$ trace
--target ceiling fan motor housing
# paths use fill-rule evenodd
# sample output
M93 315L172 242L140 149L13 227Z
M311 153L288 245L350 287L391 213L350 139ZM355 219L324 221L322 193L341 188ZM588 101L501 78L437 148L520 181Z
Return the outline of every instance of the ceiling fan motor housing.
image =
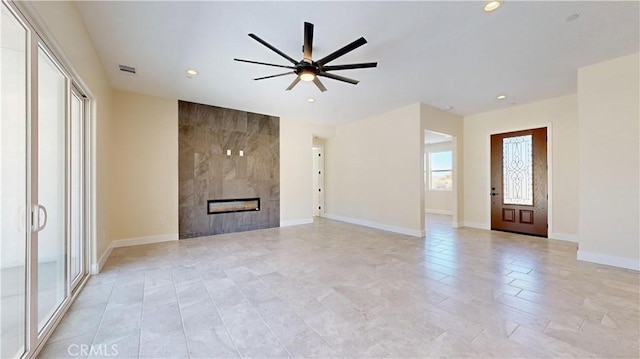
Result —
M300 75L304 73L311 73L317 76L320 71L318 67L315 63L310 63L303 60L297 65L295 70L293 71L298 75Z

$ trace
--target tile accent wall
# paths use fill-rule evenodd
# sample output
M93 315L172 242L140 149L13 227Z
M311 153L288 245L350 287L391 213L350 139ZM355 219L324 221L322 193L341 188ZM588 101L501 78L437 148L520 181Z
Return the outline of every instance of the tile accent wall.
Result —
M279 173L279 118L270 116L182 101L179 101L179 239L274 227L278 227L280 218ZM207 200L246 198L259 197L261 201L261 211L217 214L207 215ZM231 156L227 155L227 150L231 150ZM239 151L243 151L244 155L240 156Z

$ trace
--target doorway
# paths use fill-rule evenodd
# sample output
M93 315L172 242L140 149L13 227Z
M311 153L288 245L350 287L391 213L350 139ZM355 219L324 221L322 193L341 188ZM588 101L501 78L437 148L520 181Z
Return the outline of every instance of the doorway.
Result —
M548 203L547 164L547 127L491 135L491 229L545 237L548 237Z
M313 158L312 162L313 170L312 168L313 194L313 217L320 217L324 214L325 200L325 180L324 141L318 138L314 138L314 144L312 148L312 154Z
M455 141L453 136L447 134L429 130L425 130L424 143L424 171L423 182L424 186L425 218L425 224L427 229L436 225L444 225L450 228L453 223L455 205L454 164L454 155L455 151L454 146Z

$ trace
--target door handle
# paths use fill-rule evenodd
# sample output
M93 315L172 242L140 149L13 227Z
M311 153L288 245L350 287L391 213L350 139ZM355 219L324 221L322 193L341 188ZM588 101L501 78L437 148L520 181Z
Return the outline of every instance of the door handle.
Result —
M39 204L35 204L33 208L34 217L33 224L33 231L38 232L44 229L46 226L48 218L47 213L46 207L43 207L45 206ZM41 218L45 220L43 222L40 226ZM41 213L43 214L41 217Z
M496 196L500 193L491 192L493 193L490 193L491 196Z

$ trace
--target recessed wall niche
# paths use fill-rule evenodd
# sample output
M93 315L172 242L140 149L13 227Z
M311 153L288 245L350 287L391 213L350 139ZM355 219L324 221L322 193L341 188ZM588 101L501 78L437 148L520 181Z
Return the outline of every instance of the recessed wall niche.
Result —
M179 239L274 227L278 227L280 219L279 176L279 118L271 116L187 102L179 101ZM260 198L258 210L210 214L209 201L243 199Z

